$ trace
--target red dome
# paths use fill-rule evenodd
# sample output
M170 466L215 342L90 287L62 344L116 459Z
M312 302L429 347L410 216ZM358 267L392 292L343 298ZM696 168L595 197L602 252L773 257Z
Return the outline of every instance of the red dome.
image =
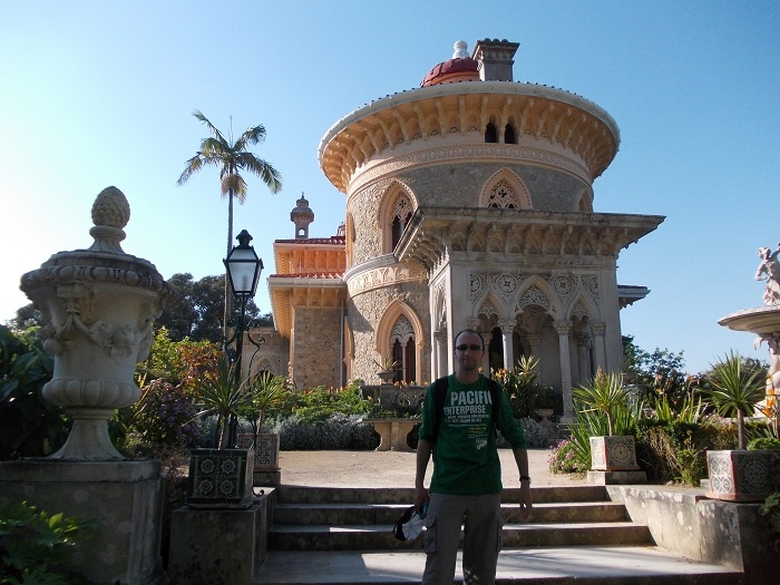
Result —
M478 65L477 61L469 57L457 59L451 59L436 65L426 76L422 82L421 87L430 86L445 83L449 83L457 81L466 81L479 80Z
M455 51L451 59L438 64L426 75L421 84L421 88L446 83L450 83L460 81L468 81L479 80L478 63L477 61L468 56L467 47L466 42L459 41L454 44Z

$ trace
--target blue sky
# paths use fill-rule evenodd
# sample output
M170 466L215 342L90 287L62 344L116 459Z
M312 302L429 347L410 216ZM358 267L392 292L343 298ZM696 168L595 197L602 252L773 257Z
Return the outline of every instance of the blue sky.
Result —
M434 65L450 57L454 41L498 38L521 42L515 61L515 80L550 85L581 95L609 111L621 129L621 145L616 160L595 183L595 211L666 215L659 229L622 252L619 259L619 283L649 286L651 295L622 312L623 333L633 335L640 348L684 351L688 371L700 371L730 350L766 359L766 348L754 352L752 335L720 328L716 320L729 313L760 304L764 284L754 281L758 246L775 247L780 238L777 216L780 167L780 4L774 1L461 1L226 1L30 2L4 3L0 31L0 322L11 318L27 300L18 289L19 275L38 267L54 252L89 247L90 209L96 194L111 184L124 191L133 210L123 250L153 262L166 278L177 272L191 272L195 278L221 273L225 247L227 204L220 196L216 169L205 169L180 188L174 183L206 133L190 113L198 108L225 132L232 123L234 134L260 122L266 126L267 141L253 150L284 174L284 191L273 196L258 179L248 177L249 199L235 211L235 229L248 229L270 275L273 271L272 240L295 236L288 214L303 191L316 215L309 234L316 238L334 234L344 214L344 197L323 176L316 157L320 139L337 120L366 103L394 92L415 88ZM270 310L266 286L261 284L256 301L263 312Z

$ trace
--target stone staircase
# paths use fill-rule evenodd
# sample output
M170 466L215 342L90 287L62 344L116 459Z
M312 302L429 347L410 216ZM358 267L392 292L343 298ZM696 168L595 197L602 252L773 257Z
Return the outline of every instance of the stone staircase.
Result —
M741 583L741 573L723 567L697 563L655 547L648 527L631 522L622 503L611 502L604 486L587 486L534 488L534 520L530 523L521 522L518 489L506 489L502 496L502 509L505 520L502 551L499 560L497 584L522 582L589 585L594 584L694 584L721 585ZM267 584L318 583L380 584L419 583L424 563L423 536L412 543L398 541L391 533L391 526L414 497L410 489L382 488L328 488L281 486L277 490L268 542L268 557L253 582ZM455 580L462 579L459 565Z

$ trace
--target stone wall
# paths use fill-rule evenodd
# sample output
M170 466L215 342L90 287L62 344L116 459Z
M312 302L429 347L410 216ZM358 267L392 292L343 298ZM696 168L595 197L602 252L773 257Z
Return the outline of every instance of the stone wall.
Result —
M340 369L342 363L341 347L342 337L340 308L294 308L291 361L294 365L293 377L296 387L303 389L322 385L338 387L347 381L341 380Z
M606 486L612 501L624 503L632 521L647 525L655 542L659 547L679 553L695 560L723 565L744 571L746 583L753 585L774 585L777 581L777 568L780 564L780 554L771 547L771 530L765 520L758 515L759 504L744 504L707 499L704 495L704 490L650 486Z
M352 333L354 358L351 364L351 378L358 378L369 384L381 383L376 373L379 369L375 361L379 361L381 357L377 351L377 328L387 308L396 301L404 303L414 312L423 332L421 338L416 339L418 347L422 347L417 367L421 379L417 382L429 379L430 369L430 324L427 283L416 283L399 284L365 292L353 297L348 305L348 317Z

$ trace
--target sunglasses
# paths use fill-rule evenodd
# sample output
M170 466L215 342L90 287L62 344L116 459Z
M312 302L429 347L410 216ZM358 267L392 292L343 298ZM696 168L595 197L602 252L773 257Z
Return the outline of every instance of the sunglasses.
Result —
M461 351L471 350L474 351L480 351L484 348L480 345L478 345L474 344L470 345L463 344L461 345L456 346L456 350Z

